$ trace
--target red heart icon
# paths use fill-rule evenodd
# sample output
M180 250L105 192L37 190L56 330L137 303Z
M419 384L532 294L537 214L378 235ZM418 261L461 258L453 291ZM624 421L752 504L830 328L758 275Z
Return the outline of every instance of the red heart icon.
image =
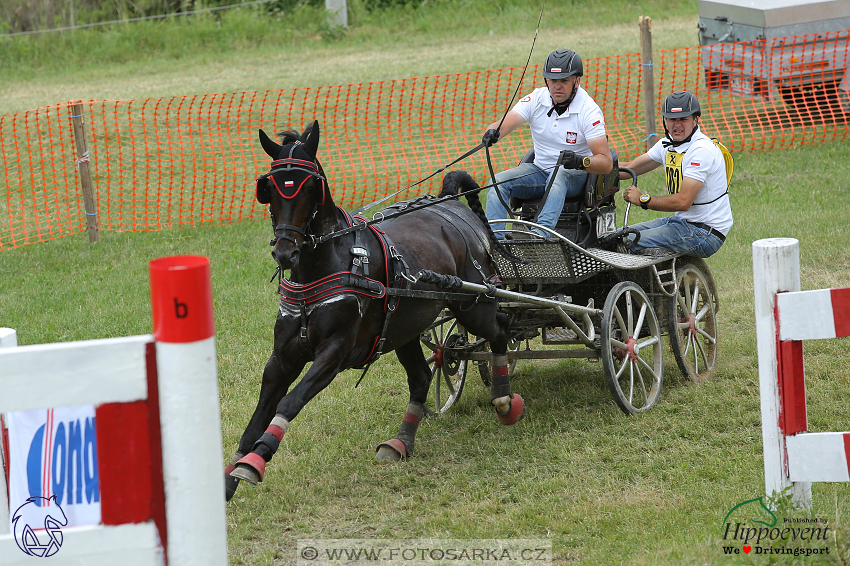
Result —
M749 554L751 550L751 547L749 546L744 546L743 549L746 554Z

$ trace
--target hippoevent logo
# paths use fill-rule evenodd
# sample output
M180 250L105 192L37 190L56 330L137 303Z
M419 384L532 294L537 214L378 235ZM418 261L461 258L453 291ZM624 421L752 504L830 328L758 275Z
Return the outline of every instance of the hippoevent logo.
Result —
M18 508L12 516L13 534L17 545L26 555L38 557L49 557L55 555L62 546L63 538L61 527L66 526L68 521L61 507L58 503L55 495L49 498L35 497L28 498L26 502Z
M830 535L830 529L825 518L787 517L778 518L774 510L778 507L790 507L790 496L782 495L766 504L763 497L746 500L734 506L726 515L721 526L721 542L723 553L727 555L776 555L809 556L823 554L830 554L830 547L823 545Z

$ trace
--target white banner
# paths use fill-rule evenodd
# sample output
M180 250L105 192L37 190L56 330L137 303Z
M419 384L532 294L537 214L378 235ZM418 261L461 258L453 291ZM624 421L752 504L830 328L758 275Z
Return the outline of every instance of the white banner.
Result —
M9 463L10 467L9 498L11 518L14 522L15 512L33 498L36 506L58 504L68 521L67 526L98 525L101 520L100 494L95 427L95 411L92 405L7 413L6 423L9 433ZM49 500L54 495L56 500Z

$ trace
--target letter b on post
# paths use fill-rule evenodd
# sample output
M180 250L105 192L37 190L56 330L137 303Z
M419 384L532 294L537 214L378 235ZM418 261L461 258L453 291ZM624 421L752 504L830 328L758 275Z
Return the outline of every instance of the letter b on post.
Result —
M201 256L173 256L152 260L150 264L154 335L156 341L170 343L183 343L200 341L211 337L215 334L212 310L212 299L210 279L210 267L208 258Z
M186 304L178 301L178 298L174 297L175 314L176 318L180 319L188 317L188 308Z

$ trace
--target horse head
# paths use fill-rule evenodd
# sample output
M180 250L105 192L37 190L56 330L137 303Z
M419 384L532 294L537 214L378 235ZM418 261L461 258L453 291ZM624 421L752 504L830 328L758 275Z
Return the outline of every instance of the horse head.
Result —
M282 145L272 141L263 130L259 129L259 136L262 147L273 160L269 172L259 177L256 182L256 198L260 203L269 205L274 232L274 237L269 244L273 246L272 256L282 269L291 269L297 266L301 250L306 240L310 239L310 225L320 206L324 204L329 192L323 170L316 157L320 133L318 121L314 121L302 134L292 130L281 133Z

